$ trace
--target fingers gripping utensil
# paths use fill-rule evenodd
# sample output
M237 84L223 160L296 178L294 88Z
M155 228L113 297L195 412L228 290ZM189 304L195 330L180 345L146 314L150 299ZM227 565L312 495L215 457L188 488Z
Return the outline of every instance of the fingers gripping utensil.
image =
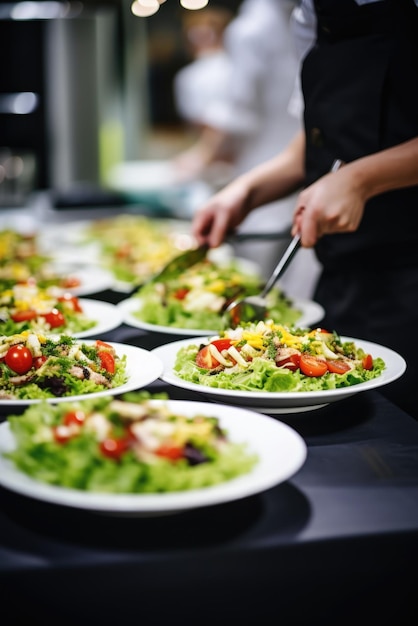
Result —
M233 328L242 323L247 322L265 320L267 313L267 302L266 298L268 294L287 268L300 246L300 234L296 234L291 241L275 268L260 294L239 299L233 301L226 309L223 317L224 325L227 327ZM343 162L338 159L333 162L330 172L334 172L342 166Z

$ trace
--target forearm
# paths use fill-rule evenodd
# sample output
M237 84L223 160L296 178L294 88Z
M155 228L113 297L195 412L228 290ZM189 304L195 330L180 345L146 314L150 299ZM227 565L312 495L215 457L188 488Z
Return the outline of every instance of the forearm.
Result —
M246 188L247 206L249 211L262 205L287 196L291 193L300 188L303 183L305 175L304 163L305 143L305 134L301 131L280 154L254 168L239 178L238 183Z
M344 167L350 168L350 173L365 201L375 196L385 192L411 186L418 185L418 137L392 148L358 159Z

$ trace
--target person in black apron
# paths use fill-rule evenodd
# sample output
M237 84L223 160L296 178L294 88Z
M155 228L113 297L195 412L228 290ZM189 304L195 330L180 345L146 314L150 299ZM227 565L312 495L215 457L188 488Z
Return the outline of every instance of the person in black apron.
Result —
M418 230L415 225L418 206L418 96L418 6L414 0L314 0L317 25L316 41L304 59L301 76L304 101L305 137L294 142L303 158L304 191L300 195L295 211L294 230L300 229L303 245L308 245L308 223L314 214L308 205L315 203L321 185L321 201L327 200L327 180L338 175L343 182L358 160L412 141L406 179L388 183L386 191L371 196L358 212L357 219L344 226L333 226L317 217L319 238L314 237L315 251L323 267L313 298L323 305L326 313L320 325L341 334L378 343L398 351L407 361L407 371L400 379L383 388L382 393L418 419L418 349ZM298 180L296 158L293 178L281 155L267 164L266 168L244 175L223 190L195 215L193 229L198 241L216 245L250 211L258 206L264 194L284 195ZM346 164L341 171L327 176L335 158ZM340 191L343 197L346 190L343 184Z

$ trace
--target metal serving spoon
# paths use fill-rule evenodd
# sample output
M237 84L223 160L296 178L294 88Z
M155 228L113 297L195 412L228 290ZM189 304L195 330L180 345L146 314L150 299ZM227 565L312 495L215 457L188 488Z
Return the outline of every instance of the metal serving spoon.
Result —
M234 328L243 322L247 322L266 319L267 305L266 297L278 280L283 275L294 255L300 246L300 235L296 234L291 241L264 287L260 294L246 297L242 299L234 300L227 308L223 316L224 323L227 327Z
M234 300L226 309L223 316L224 327L234 328L244 322L258 321L266 319L267 309L267 304L266 297L278 280L284 273L293 257L300 246L300 235L296 234L291 241L275 268L260 294L239 299ZM342 160L336 159L333 163L330 172L338 170L343 164Z

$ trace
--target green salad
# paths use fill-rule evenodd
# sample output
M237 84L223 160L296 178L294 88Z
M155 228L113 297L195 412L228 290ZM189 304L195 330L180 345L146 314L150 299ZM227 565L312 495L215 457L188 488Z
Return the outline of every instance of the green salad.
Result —
M0 336L0 399L38 400L88 394L118 387L127 381L126 355L119 357L112 345L99 340L89 343L83 343L70 336L64 335L54 335L46 336L42 334L28 331L9 336Z
M223 265L207 259L200 262L170 278L164 280L164 282L152 281L143 285L134 295L140 299L138 310L133 312L134 317L149 324L184 329L219 331L223 328L223 314L230 303L235 299L260 293L263 286L259 276L242 271L235 260ZM290 325L294 324L301 315L301 311L296 308L293 303L279 288L275 288L268 294L268 316L277 322Z
M366 353L352 341L343 342L337 333L320 329L293 329L270 321L253 323L224 331L220 336L201 344L189 344L180 349L176 356L174 371L183 380L210 387L253 392L303 392L320 391L351 386L373 379L381 375L386 366L383 359Z
M171 405L165 400L143 399L135 403L107 397L99 399L55 405L43 403L31 406L22 415L10 416L8 420L16 445L13 451L5 454L21 471L42 482L69 488L94 492L119 493L158 493L191 490L218 484L249 472L257 462L257 456L246 451L244 444L231 442L217 417L196 414L189 417L175 411L175 402Z

